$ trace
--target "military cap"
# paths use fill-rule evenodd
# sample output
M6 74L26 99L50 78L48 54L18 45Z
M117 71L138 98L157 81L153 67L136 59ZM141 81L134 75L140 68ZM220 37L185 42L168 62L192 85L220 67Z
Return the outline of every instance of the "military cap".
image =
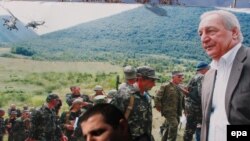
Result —
M71 104L70 109L72 109L75 104L83 103L83 99L81 98L77 98L72 102L72 106Z
M103 90L102 86L98 85L96 85L94 89L94 91L101 90Z
M172 76L183 76L183 73L179 71L173 71L172 74Z
M46 102L49 102L54 99L59 99L59 96L56 94L49 94L46 99Z
M106 96L104 95L97 95L99 96L95 96L93 99L93 102L96 104L102 103L106 103L107 101L106 100Z
M155 70L152 68L148 66L141 66L143 67L138 67L137 70L137 75L140 76L150 78L159 80L159 79L155 74Z
M136 69L134 67L130 66L128 66L124 67L125 80L126 78L127 80L130 79L135 79L136 77Z
M204 69L209 68L209 64L208 64L205 62L202 61L200 62L196 65L196 70L198 71Z
M118 90L113 89L109 91L108 94L109 97L114 97L116 95L117 91Z

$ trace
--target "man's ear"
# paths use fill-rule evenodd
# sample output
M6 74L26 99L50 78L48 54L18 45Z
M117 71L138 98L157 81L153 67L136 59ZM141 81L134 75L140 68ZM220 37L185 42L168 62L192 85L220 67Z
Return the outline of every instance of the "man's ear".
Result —
M239 29L236 27L235 27L231 30L232 32L232 36L234 40L239 39Z

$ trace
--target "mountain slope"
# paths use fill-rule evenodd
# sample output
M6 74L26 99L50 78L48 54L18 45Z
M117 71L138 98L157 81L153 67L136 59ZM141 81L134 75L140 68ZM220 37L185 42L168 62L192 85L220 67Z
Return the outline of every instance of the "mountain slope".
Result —
M160 6L162 7L146 5L146 6L135 9L113 16L82 24L71 28L49 34L46 34L35 40L15 44L15 48L21 48L32 49L34 53L32 55L33 57L38 59L61 60L86 60L84 61L93 60L99 61L101 60L105 61L110 60L110 58L121 60L120 58L126 57L133 58L140 58L137 56L142 56L146 54L169 56L179 58L201 60L207 60L207 58L200 46L200 42L197 33L197 28L200 14L207 10L211 10L213 8L183 7ZM237 13L242 24L242 30L246 33L249 33L249 29L246 22L250 15L242 13ZM245 34L246 44L249 45L249 36ZM119 56L118 58L115 54Z

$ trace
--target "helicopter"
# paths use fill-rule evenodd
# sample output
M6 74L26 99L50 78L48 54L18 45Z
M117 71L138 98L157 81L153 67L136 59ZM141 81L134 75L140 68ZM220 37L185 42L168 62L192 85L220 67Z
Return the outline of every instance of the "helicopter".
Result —
M10 17L8 18L2 18L4 21L3 26L6 26L8 30L12 30L13 29L18 30L17 26L16 25L16 24L18 20L10 10L6 8L1 5L0 6L6 10L10 15Z
M45 21L32 21L28 23L27 23L25 27L28 28L28 27L32 27L34 29L41 25L45 24Z
M16 27L16 23L17 19L14 17L9 18L11 19L2 18L4 21L3 26L6 26L8 28L6 29L12 30L13 29L18 30L17 25Z

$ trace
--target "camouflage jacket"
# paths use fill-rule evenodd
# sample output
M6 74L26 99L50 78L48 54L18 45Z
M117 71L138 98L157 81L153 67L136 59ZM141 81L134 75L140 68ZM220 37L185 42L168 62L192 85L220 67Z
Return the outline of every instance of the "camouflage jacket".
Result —
M5 127L9 135L10 133L12 136L13 132L13 127L14 127L16 122L16 118L7 118L5 121ZM12 125L9 127L7 127L7 125Z
M151 136L152 124L152 108L151 103L147 96L144 94L145 95L141 95L139 91L136 91L136 92L132 90L131 91L125 90L118 90L118 94L115 96L111 102L111 104L113 104L117 107L124 113L125 113L130 101L130 96L134 95L134 103L133 108L128 118L128 123L130 128L131 136L132 134L132 139L135 140L136 138L146 134L146 135Z
M77 98L79 98L79 97L83 99L84 102L88 102L92 103L90 100L88 95L82 94L78 95L74 95L70 93L68 94L66 94L66 103L70 106L71 106L73 101Z
M42 106L42 107L32 113L31 120L31 129L29 135L30 138L42 141L59 141L62 134L62 132L59 126L59 122L57 121L57 117L55 111L50 109L45 105Z
M68 130L65 128L65 124L72 124L70 125L74 126L76 118L80 116L80 115L84 112L80 110L76 112L66 111L68 112L63 112L61 115L60 119L61 129L63 129L65 134L68 138L69 140L73 140L72 137L74 134L74 130Z
M132 91L136 92L136 88L133 88L135 87L126 83L121 83L123 84L120 84L118 91L123 91L119 93L122 94L127 94L132 92Z
M184 106L183 105L183 95L180 89L174 84L170 82L171 83L163 84L160 88L160 90L158 90L154 99L155 105L156 107L160 107L162 115L165 117L172 116L181 116L182 114L182 110Z
M24 141L28 136L29 132L29 128L30 120L28 119L23 119L20 117L18 118L17 119L15 125L13 128L13 132L14 140L17 141Z
M188 87L189 94L185 97L185 110L190 111L190 110L193 111L201 111L201 92L202 82L204 75L203 75L199 73L195 75L190 81L187 87Z
M3 136L5 132L5 123L4 118L0 117L0 136Z
M201 101L201 92L202 82L204 75L203 75L199 73L195 75L190 81L187 87L188 87L189 95L188 93L187 100L185 101L189 102L193 102L195 104L200 105Z

